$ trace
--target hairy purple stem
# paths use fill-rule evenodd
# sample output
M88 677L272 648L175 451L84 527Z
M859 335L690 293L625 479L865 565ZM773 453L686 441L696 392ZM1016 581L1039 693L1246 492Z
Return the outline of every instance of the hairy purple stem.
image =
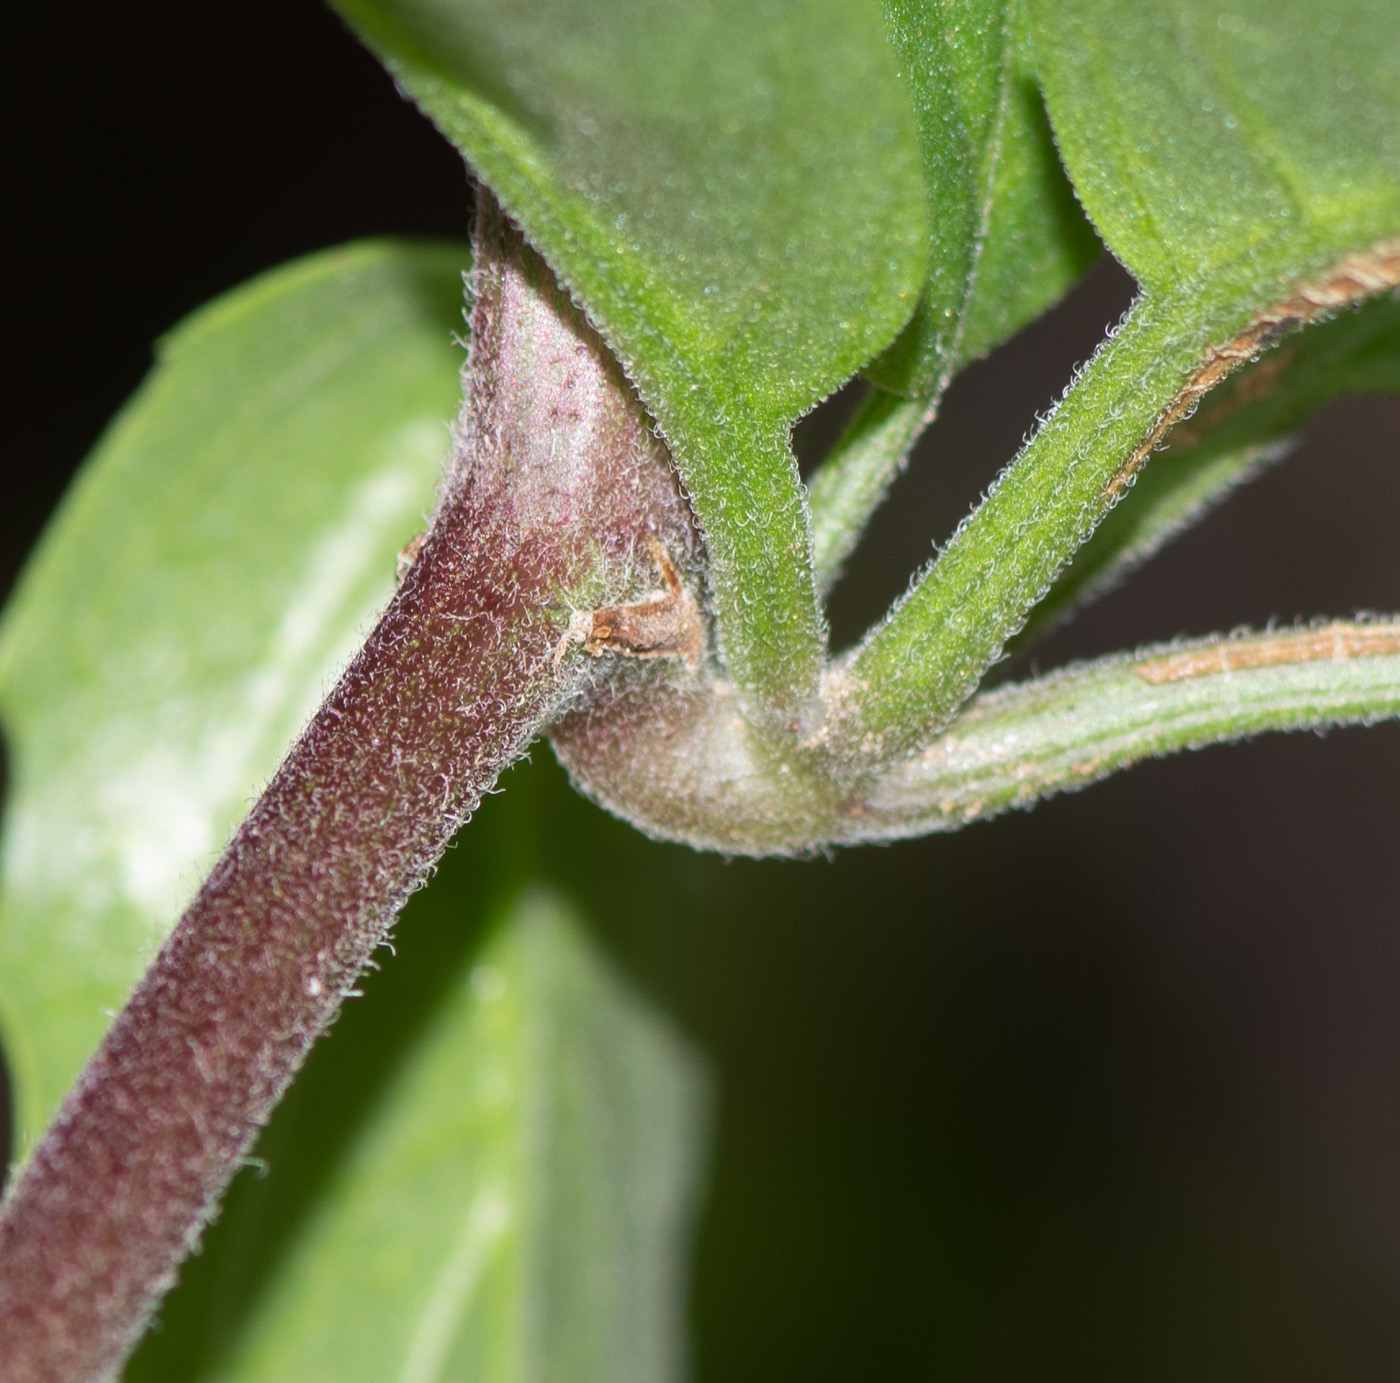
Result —
M427 540L387 613L257 802L92 1058L13 1187L0 1218L0 1379L5 1383L87 1383L118 1370L267 1118L404 905L497 775L586 684L588 659L571 649L558 670L553 655L569 620L571 594L636 586L635 570L654 584L643 536L651 532L683 559L694 555L694 537L667 461L619 370L538 261L484 195L477 235L471 354L452 470Z

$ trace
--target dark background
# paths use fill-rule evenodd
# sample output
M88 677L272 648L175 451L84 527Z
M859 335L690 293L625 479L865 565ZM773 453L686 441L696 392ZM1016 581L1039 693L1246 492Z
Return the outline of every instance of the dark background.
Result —
M807 864L726 865L637 844L685 900L672 918L652 907L653 938L615 922L607 940L642 979L673 927L692 959L679 1014L715 1056L723 1086L714 1178L702 1213L692 1308L700 1380L897 1378L1365 1378L1400 1377L1400 938L1394 822L1400 802L1400 729L1277 737L1146 766L1085 792L949 837ZM305 0L205 12L171 4L62 6L11 17L4 61L7 204L4 502L0 504L0 581L7 585L73 468L147 367L151 340L208 297L287 257L368 233L466 234L470 201L460 162L327 12ZM1040 666L1139 642L1297 616L1400 609L1398 401L1345 399L1312 424L1302 449L1040 651ZM1130 282L1105 260L1063 307L963 377L832 607L837 636L853 638L952 527L1129 301ZM583 828L622 847L625 829L599 819ZM645 896L616 911L646 917ZM801 440L820 446L820 417Z

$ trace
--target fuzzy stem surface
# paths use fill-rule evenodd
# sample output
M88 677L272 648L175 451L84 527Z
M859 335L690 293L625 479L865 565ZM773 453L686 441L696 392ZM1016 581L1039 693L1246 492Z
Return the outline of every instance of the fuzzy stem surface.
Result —
M858 544L870 520L907 464L911 449L931 421L937 404L926 399L908 400L872 385L830 455L813 477L809 487L814 575L819 594L826 595L840 576L843 565Z
M588 659L554 657L577 593L627 594L649 540L684 555L694 535L667 463L617 367L539 262L484 195L476 243L472 348L451 471L425 544L390 607L244 822L91 1059L11 1190L0 1216L0 1376L4 1383L79 1383L111 1377L121 1366L268 1116L409 897L501 771L589 680Z

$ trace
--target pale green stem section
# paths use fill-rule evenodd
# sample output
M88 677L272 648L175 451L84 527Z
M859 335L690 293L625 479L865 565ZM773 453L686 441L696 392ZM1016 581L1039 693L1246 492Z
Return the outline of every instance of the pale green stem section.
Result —
M671 449L705 544L717 647L726 670L739 693L751 725L781 743L803 737L816 711L820 676L826 654L825 631L815 586L801 480L787 438L788 428L727 416L720 400L714 401L714 415L726 426L705 431L703 414L688 411L707 396L698 390L679 429L671 427L672 417L661 418L663 435L688 443Z
M839 578L843 565L860 540L868 522L907 463L911 448L931 421L934 405L924 399L909 400L871 385L834 448L810 482L809 491L814 573L818 592L824 596Z
M1144 295L1114 337L1103 345L1063 400L910 592L837 673L831 687L835 701L828 739L839 755L886 762L915 748L956 711L1069 559L1116 501L1113 480L1201 362L1208 342L1228 339L1247 316L1237 303L1211 313L1186 294L1163 303Z
M1177 455L1170 450L1152 462L1126 502L1113 510L1056 583L1047 597L1035 608L1013 647L1018 650L1063 622L1080 609L1112 590L1174 539L1208 515L1236 490L1291 452L1294 442L1289 438L1217 452L1202 447Z
M1114 656L980 695L921 753L883 773L864 804L853 838L882 840L946 830L1091 783L1143 759L1272 731L1379 722L1400 715L1400 623L1341 623L1241 638L1215 639Z
M1359 311L1310 329L1303 337L1240 375L1190 423L1171 435L1171 445L1144 470L1126 501L1110 513L1034 612L1015 644L1020 648L1108 590L1179 534L1292 449L1289 435L1330 399L1354 391L1400 392L1400 300L1376 300Z

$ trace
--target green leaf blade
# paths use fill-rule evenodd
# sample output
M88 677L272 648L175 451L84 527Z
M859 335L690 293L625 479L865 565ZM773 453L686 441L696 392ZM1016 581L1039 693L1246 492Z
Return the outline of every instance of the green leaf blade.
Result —
M1187 280L1205 280L1246 258L1300 269L1319 254L1356 249L1400 230L1400 38L1386 5L1360 0L1324 13L1306 0L1248 0L1225 11L1202 0L1180 0L1165 6L1104 0L1030 1L1036 60L1060 146L1080 196L1106 242L1149 291L1167 291Z
M1060 300L1102 252L1102 246L1082 212L1058 158L1040 93L1017 62L1008 75L997 151L975 277L965 310L958 354L959 367L983 356Z

